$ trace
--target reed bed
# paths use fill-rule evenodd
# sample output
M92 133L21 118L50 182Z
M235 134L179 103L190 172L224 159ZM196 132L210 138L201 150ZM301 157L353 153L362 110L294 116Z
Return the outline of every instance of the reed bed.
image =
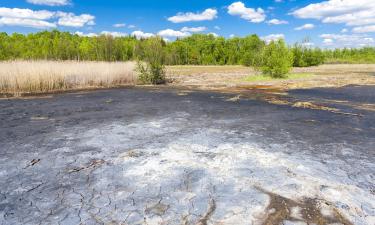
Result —
M2 94L18 96L27 93L44 93L69 90L97 88L106 88L127 85L136 85L137 76L135 71L136 63L132 62L90 62L68 61L7 61L5 62L0 62L0 93Z

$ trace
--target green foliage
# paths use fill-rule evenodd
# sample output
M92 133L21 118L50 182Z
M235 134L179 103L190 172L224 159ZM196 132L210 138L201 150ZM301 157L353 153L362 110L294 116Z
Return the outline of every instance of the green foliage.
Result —
M301 45L296 44L292 49L293 55L294 55L294 59L293 66L296 67L307 67L320 65L324 63L325 56L324 55L323 51L318 48L313 48L315 49L305 47Z
M143 60L145 62L138 61L137 68L139 75L139 80L144 84L161 84L165 83L165 82L164 51L165 42L159 37L156 37L143 40L138 44L138 48L139 60Z
M293 63L293 53L289 49L283 40L279 40L277 41L271 41L265 48L263 54L263 58L261 66L261 70L263 74L271 76L273 78L281 78L285 77L292 67Z
M65 32L54 30L27 34L27 35L15 33L10 35L0 31L0 60L26 59L63 60L113 61L124 61L142 59L144 56L145 40L138 40L134 37L130 36L124 37L113 37L109 35L103 35L96 37L84 37ZM227 39L204 34L195 34L172 42L162 43L163 57L163 64L168 65L241 65L259 67L262 62L262 52L266 45L256 34L241 38L237 37ZM294 56L293 66L300 67L319 65L323 63L375 63L375 48L368 47L357 49L337 49L333 50L304 47L300 45L295 45L292 49Z

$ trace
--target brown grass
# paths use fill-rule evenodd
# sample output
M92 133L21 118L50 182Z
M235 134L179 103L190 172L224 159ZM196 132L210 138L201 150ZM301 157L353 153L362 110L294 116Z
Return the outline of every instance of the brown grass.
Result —
M171 66L167 68L167 76L169 80L173 82L172 85L181 86L187 86L206 89L228 88L250 86L256 86L260 85L273 87L286 90L291 89L323 87L339 87L347 85L375 85L375 64L354 64L348 65L344 64L336 65L322 65L317 67L301 68L295 68L290 73L299 75L298 79L270 79L252 79L260 76L259 73L250 68L239 66ZM304 77L302 75L309 75Z
M88 62L66 61L8 61L6 62L0 62L0 94L7 95L9 94L17 96L26 93L42 93L58 91L97 88L105 88L126 85L133 85L136 83L135 62Z

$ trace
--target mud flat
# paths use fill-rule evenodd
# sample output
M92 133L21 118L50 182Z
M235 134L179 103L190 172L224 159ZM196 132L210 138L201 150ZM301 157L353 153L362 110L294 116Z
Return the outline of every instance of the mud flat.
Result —
M277 104L257 98L259 92L248 90L247 95L165 88L132 88L70 93L33 98L0 99L0 224L281 224L357 224L362 225L375 223L375 114L372 109L375 104L375 86L349 86L341 88L323 88L291 91L286 94L293 104ZM296 102L315 102L309 105ZM322 107L304 107L316 105Z

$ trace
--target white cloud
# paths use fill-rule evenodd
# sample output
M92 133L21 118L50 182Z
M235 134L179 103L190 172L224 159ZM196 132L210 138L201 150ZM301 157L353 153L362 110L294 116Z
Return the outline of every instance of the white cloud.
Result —
M323 44L328 45L332 45L333 43L333 39L327 38L326 38L323 40Z
M207 30L207 28L202 26L200 27L184 27L180 30L183 32L190 32L194 33L197 32L201 32Z
M137 27L134 25L128 25L129 30L130 29L133 29Z
M181 13L181 12L176 15L169 18L168 17L168 21L175 23L179 23L195 21L199 21L212 20L216 18L217 18L217 10L215 9L209 8L207 9L201 13L191 13L193 12Z
M146 33L142 31L138 30L139 31L135 31L131 33L131 36L134 36L139 39L144 38L149 38L155 36L154 34L150 33Z
M349 30L345 28L341 30L341 33L347 33L348 31Z
M32 19L22 18L17 18L4 17L0 18L0 26L16 26L29 27L33 28L42 29L55 28L56 26L56 24L41 20Z
M82 27L86 25L94 25L95 23L94 21L95 17L89 14L84 14L77 16L72 13L60 12L56 12L44 10L36 11L30 9L10 8L0 7L0 19L2 19L2 25L15 26L31 27L38 28L53 28L57 25L74 27ZM50 22L47 20L57 19L57 21Z
M375 42L374 38L372 38L366 35L358 34L350 34L352 35L344 34L323 34L319 36L323 39L323 44L331 46L340 47L360 47L364 46L373 45L375 44Z
M119 24L114 24L113 27L118 28L124 27L127 25L124 23L117 23Z
M281 39L285 39L285 35L283 34L272 34L268 35L260 38L263 40L267 43L271 43L269 42L274 41Z
M259 23L264 21L266 17L264 10L261 8L256 9L250 8L246 8L245 4L241 2L233 2L228 8L228 13L231 15L235 16L239 16L243 19L247 20L247 21L255 23Z
M158 35L164 37L186 37L192 35L188 32L181 31L177 31L172 29L164 29L166 30L162 30L158 32Z
M275 19L270 19L272 20L267 21L267 23L273 25L277 25L288 24L288 21Z
M118 32L102 31L101 34L104 35L116 37L121 37L128 36L128 34L126 33Z
M0 7L0 17L19 18L35 19L40 20L44 20L52 18L55 14L56 13L52 12L46 10L34 11L30 9L10 8Z
M371 24L375 24L375 0L330 0L328 1L323 1L319 3L311 4L305 7L295 10L291 14L298 18L311 19L316 19L320 20L324 23L340 23L345 24L349 26L358 26Z
M305 42L301 44L302 46L307 47L311 47L315 45L314 43L310 42Z
M303 26L297 27L296 26L295 30L309 30L314 28L316 26L313 24L304 24Z
M211 32L207 34L209 35L213 35L214 37L218 37L219 35L217 33Z
M62 6L70 4L69 0L27 0L28 3L39 5L56 6Z
M232 34L228 37L233 38L237 36L234 34Z
M94 18L95 20L95 17L89 14L84 14L78 15L78 16L72 13L58 12L57 15L59 18L57 23L59 24L57 25L72 27L82 27L86 25L95 25Z
M221 27L219 26L214 26L214 29L219 30L221 30Z
M76 31L75 34L79 36L86 37L94 37L99 36L95 33L85 33L78 31Z
M357 27L353 28L352 32L357 33L374 33L375 31L375 25L369 25L371 26L367 26Z

